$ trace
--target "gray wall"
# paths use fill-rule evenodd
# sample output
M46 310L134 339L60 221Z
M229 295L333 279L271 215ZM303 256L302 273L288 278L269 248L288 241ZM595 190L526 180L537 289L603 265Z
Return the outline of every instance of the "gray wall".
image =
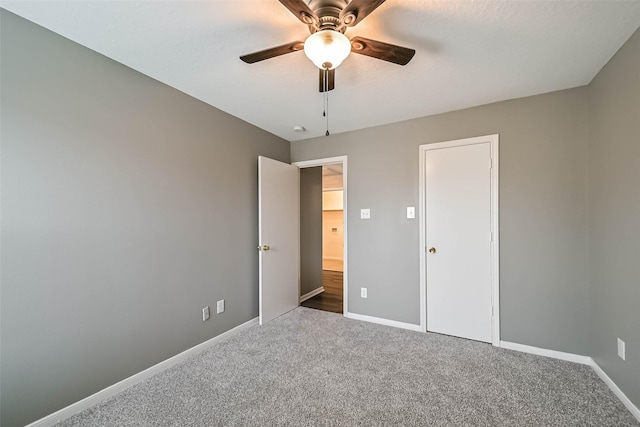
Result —
M24 425L251 319L258 315L257 256L257 155L289 161L289 143L3 10L1 14L2 155L1 166L2 193L1 422L3 427ZM226 299L226 312L203 323L200 309L220 299Z
M322 198L322 167L300 168L300 292L301 296L322 286L322 229L323 225Z
M637 31L590 84L589 93L589 255L591 354L595 360L634 403L640 408L640 31ZM617 358L617 337L626 342L626 361Z
M418 145L489 134L500 133L501 332L503 340L585 355L588 349L588 288L586 274L586 202L587 89L584 87L514 100L347 133L292 143L292 160L297 161L343 155L348 155L349 312L415 324L419 324L419 221L406 219L406 206L418 206ZM371 220L359 220L360 208L371 208ZM368 299L360 298L359 287L368 287Z

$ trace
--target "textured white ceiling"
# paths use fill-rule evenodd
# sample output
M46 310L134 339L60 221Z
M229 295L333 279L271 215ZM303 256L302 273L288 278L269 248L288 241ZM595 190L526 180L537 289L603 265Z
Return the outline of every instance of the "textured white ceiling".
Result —
M336 90L330 92L330 129L332 133L342 132L587 84L640 25L640 1L522 1L389 0L357 26L348 30L347 36L359 35L417 49L414 59L405 67L353 54L336 71ZM240 62L240 55L296 40L303 40L309 34L307 28L276 0L144 1L1 1L2 7L289 141L324 135L323 95L318 93L318 71L301 51L251 65ZM294 133L293 125L305 126L306 133Z

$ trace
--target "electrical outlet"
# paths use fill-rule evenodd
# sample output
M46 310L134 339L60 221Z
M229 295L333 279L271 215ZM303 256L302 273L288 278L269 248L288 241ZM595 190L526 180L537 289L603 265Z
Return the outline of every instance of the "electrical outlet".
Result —
M625 347L625 342L619 338L617 340L617 351L618 355L622 360L626 360Z
M224 300L219 300L221 301L217 301L217 314L224 312L225 308L225 304Z
M371 218L371 214L370 209L361 209L360 216L361 219L369 219Z
M367 298L367 288L361 288L361 297L363 298Z
M206 307L202 309L202 320L205 321L209 319L210 317L210 311L209 306L206 306Z

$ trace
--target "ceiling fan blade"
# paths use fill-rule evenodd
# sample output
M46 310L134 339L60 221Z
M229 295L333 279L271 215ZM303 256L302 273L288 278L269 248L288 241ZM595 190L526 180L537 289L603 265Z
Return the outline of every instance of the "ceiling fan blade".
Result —
M340 22L347 26L352 27L356 25L365 18L383 3L387 0L353 0L340 12Z
M415 54L415 50L374 40L369 39L362 37L353 37L351 40L352 52L391 62L400 65L405 65L412 59Z
M240 59L246 63L250 64L268 59L289 53L301 50L304 48L304 42L300 41L293 42L268 49L256 52L241 56Z
M303 0L279 0L281 4L285 7L304 24L315 26L319 21L317 16L314 11L310 9L306 2Z
M325 73L325 70L319 69L319 91L322 92L334 90L335 86L335 69L332 69ZM327 81L326 90L325 89L325 74L327 77Z

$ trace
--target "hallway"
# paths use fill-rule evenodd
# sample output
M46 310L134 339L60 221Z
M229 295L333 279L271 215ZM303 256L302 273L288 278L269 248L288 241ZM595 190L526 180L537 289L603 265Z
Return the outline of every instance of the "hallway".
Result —
M343 313L343 272L339 271L323 270L323 282L324 292L321 293L301 303L300 305L305 307L337 313Z

